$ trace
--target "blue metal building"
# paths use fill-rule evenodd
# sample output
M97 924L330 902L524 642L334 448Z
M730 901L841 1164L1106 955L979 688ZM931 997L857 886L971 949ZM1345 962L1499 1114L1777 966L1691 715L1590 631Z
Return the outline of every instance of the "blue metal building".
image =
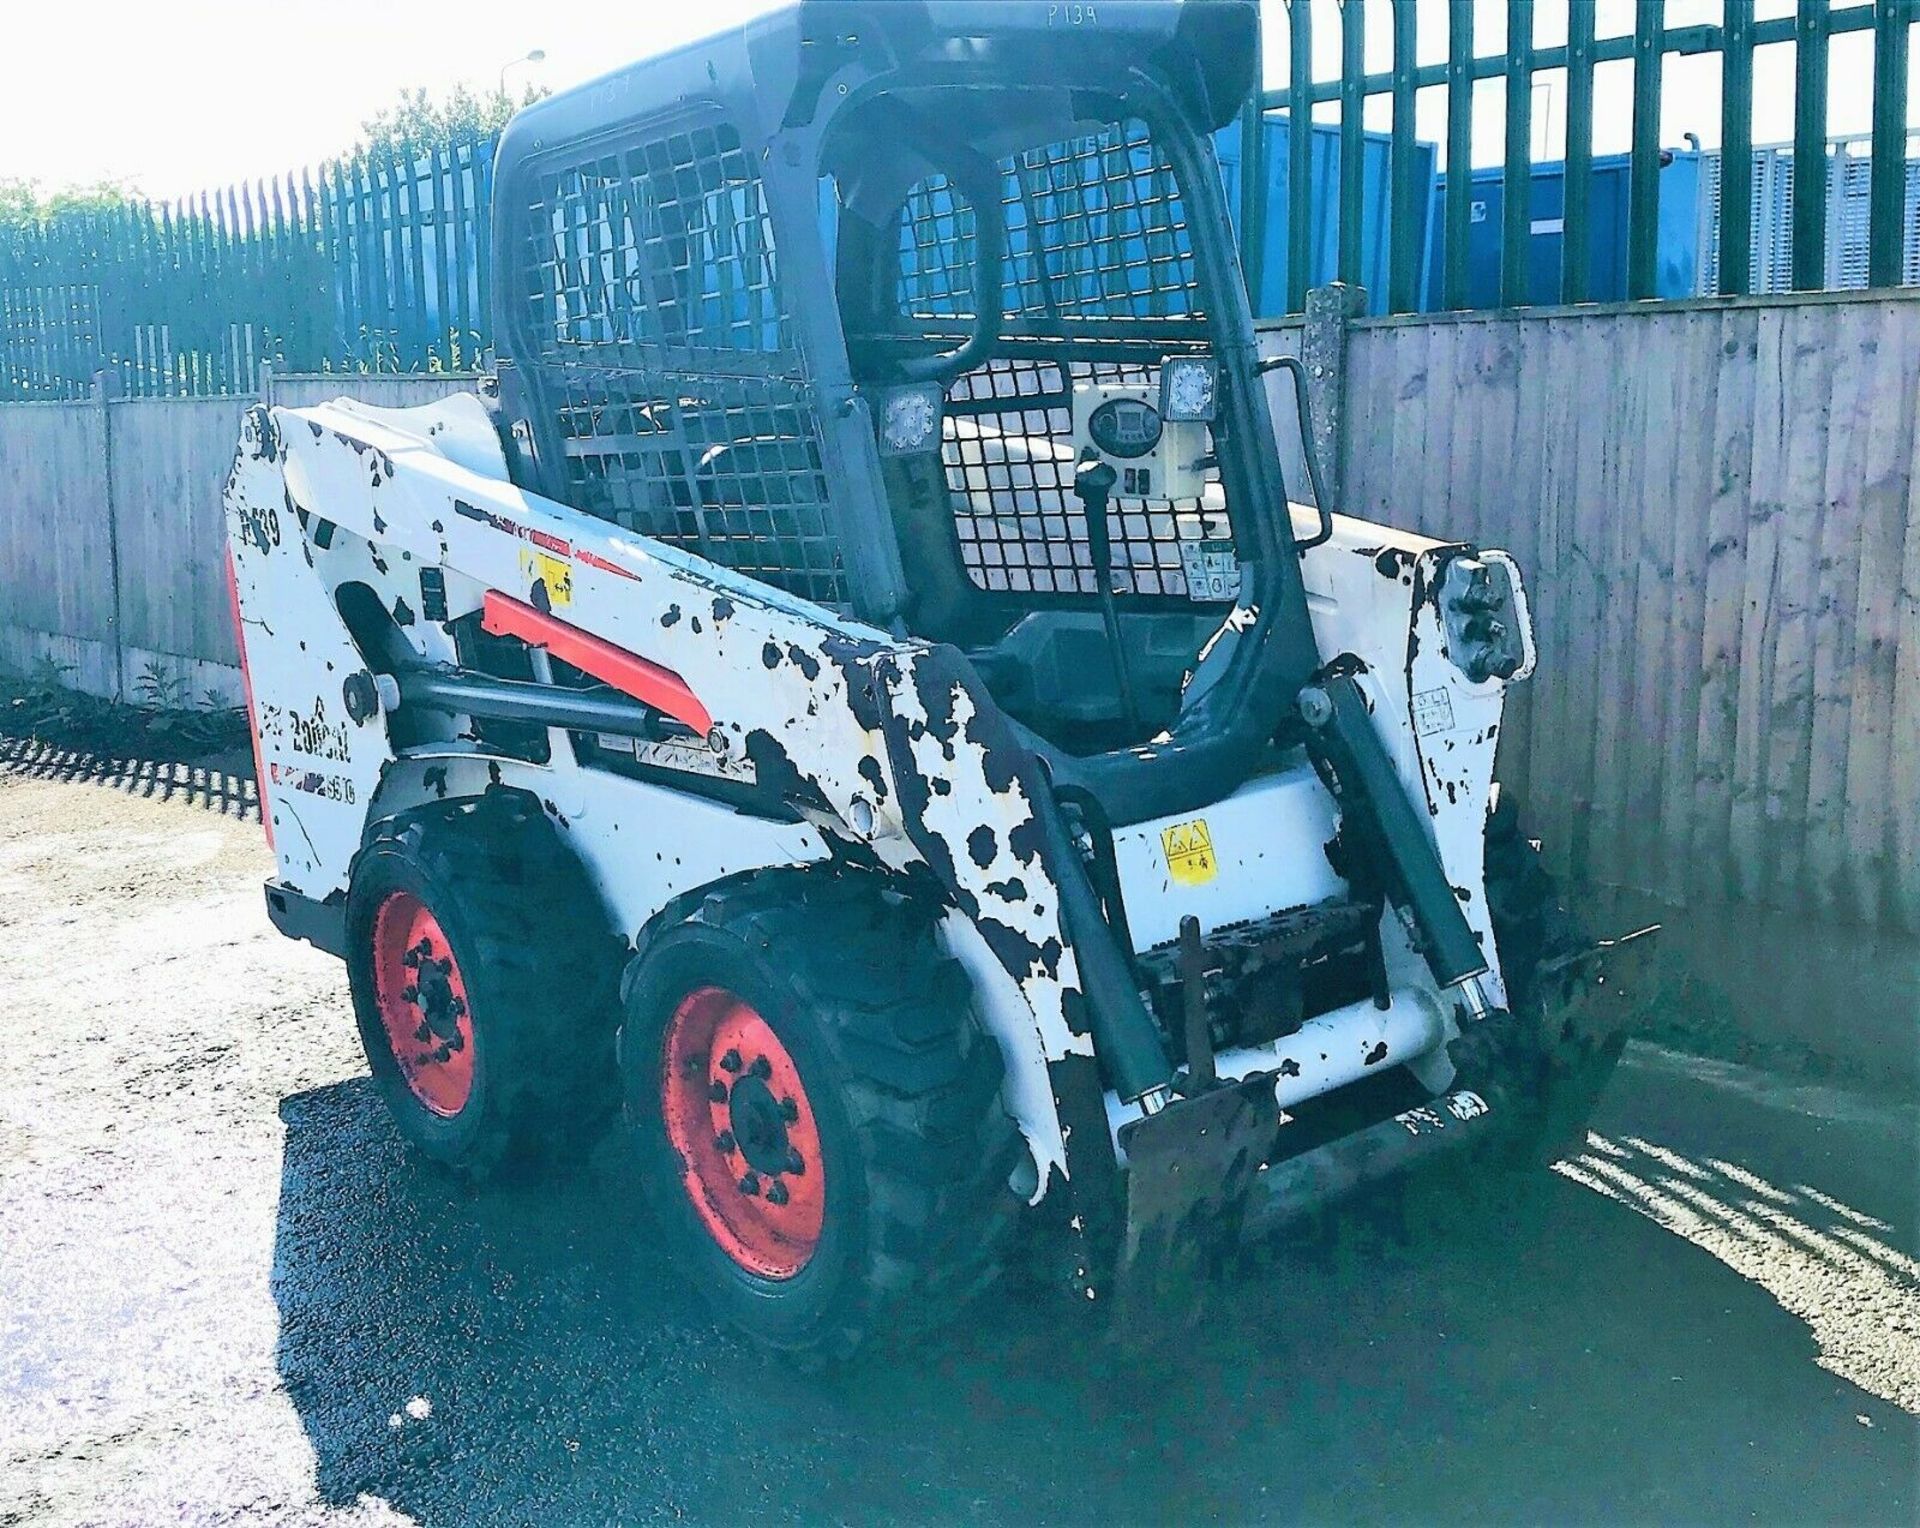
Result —
M1659 220L1657 240L1657 296L1669 298L1688 297L1700 290L1700 209L1702 189L1702 155L1691 151L1663 153L1659 181ZM1598 302L1626 300L1629 158L1621 155L1594 159L1589 204L1589 300ZM1536 163L1532 170L1527 300L1534 305L1554 304L1561 300L1565 166L1561 162ZM1501 307L1500 271L1504 197L1503 169L1494 166L1472 170L1466 307L1480 309ZM1442 247L1438 236L1428 242L1421 311L1437 311L1442 307ZM1444 200L1446 175L1433 178L1428 225L1438 227Z
M1264 151L1268 172L1263 270L1259 291L1252 294L1255 317L1281 316L1287 312L1288 211L1290 199L1289 120L1284 112L1268 112L1264 118ZM1369 312L1384 312L1388 286L1389 254L1388 236L1390 136L1382 132L1363 135L1362 280L1368 294ZM1313 233L1308 286L1331 282L1337 275L1340 136L1337 125L1315 123L1312 128L1312 182L1310 202ZM1217 132L1215 143L1232 215L1239 228L1243 157L1239 122ZM1437 205L1422 195L1419 205L1422 220L1414 245L1422 251L1420 296L1423 307L1429 287L1437 287L1437 278L1431 273L1433 233L1438 223ZM1416 185L1433 184L1437 154L1435 144L1417 143Z

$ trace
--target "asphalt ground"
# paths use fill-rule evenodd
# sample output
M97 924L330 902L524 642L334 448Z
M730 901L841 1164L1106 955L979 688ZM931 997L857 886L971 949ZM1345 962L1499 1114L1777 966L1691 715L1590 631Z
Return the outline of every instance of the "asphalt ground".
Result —
M1334 1520L1912 1522L1920 1511L1920 1280L1915 1103L1635 1045L1580 1156L1519 1185L1423 1181L1369 1199L1217 1287L1195 1321L1124 1349L1057 1302L1012 1288L979 1304L945 1340L826 1376L802 1376L721 1331L664 1262L616 1138L555 1176L473 1192L454 1187L403 1152L365 1077L338 964L271 931L258 889L269 868L247 780L182 765L107 765L31 745L0 748L0 1525L202 1523L1020 1522Z

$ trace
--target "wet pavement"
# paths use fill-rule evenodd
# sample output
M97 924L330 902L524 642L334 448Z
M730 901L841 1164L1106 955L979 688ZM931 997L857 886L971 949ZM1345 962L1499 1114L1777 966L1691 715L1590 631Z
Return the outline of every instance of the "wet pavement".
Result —
M1464 1195L1435 1182L1384 1196L1220 1288L1197 1324L1122 1354L1058 1302L1014 1289L989 1298L945 1341L826 1377L800 1376L717 1329L664 1263L615 1139L561 1175L472 1193L404 1154L363 1074L337 963L271 932L259 899L267 864L247 782L172 765L103 770L68 756L17 750L0 762L0 1524L294 1523L561 1524L648 1521L1048 1522L1312 1519L1914 1521L1920 1496L1920 1283L1914 1105L1635 1047L1582 1156L1522 1187Z

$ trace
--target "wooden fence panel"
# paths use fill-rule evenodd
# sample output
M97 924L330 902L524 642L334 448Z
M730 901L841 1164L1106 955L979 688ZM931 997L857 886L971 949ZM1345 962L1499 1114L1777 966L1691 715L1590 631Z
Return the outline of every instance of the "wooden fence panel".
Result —
M1893 894L1905 925L1920 928L1920 808L1920 701L1920 528L1916 528L1910 508L1920 470L1920 432L1915 432L1907 459L1906 498L1908 510L1896 615L1897 671L1893 694L1893 722L1890 749L1890 787L1886 796L1892 831L1891 880ZM1910 386L1905 396L1909 401L1920 395ZM1912 428L1911 411L1906 422Z
M151 672L172 698L202 703L208 691L236 700L239 674L224 577L226 546L221 494L249 399L241 397L131 398L105 403L98 396L86 402L0 405L0 662L18 670L45 656L66 666L68 682L88 692L142 699L141 680ZM477 384L473 374L364 375L272 376L275 401L296 406L347 396L390 408L426 403Z
M301 408L346 397L378 407L401 408L431 403L458 392L473 392L479 384L479 374L433 372L379 375L346 373L273 374L269 384L269 396L274 405Z
M1920 432L1920 297L1866 294L1358 321L1347 338L1343 507L1367 517L1510 548L1523 560L1539 637L1540 672L1516 693L1501 760L1558 866L1675 901L1741 896L1791 910L1920 929ZM144 651L221 665L232 661L219 576L219 495L243 400L18 405L0 412L0 658L17 629L48 633L67 661L97 665L116 643ZM473 385L470 375L272 377L276 400L301 405L347 393L400 407ZM111 417L123 589L116 628L102 428ZM1297 497L1306 497L1289 392L1274 378L1274 416ZM1295 324L1263 335L1268 350L1298 351Z
M1911 600L1901 606L1903 559L1920 554L1920 540L1897 508L1912 489L1913 462L1901 460L1900 450L1910 435L1920 444L1912 424L1916 397L1920 397L1920 350L1877 340L1860 484L1862 499L1855 608L1854 653L1848 675L1845 802L1842 809L1848 874L1842 906L1867 922L1882 923L1897 904L1893 827L1896 820L1894 753L1901 748L1910 766L1905 787L1912 801L1916 695L1920 697L1920 641L1901 642L1901 631L1913 632L1916 617ZM1897 716L1899 698L1907 700L1904 725Z
M18 405L0 409L0 658L18 667L46 656L69 667L71 682L110 692L116 682L112 557L107 496L104 490L105 443L102 410L94 403Z
M228 398L117 401L111 406L113 500L122 571L121 624L124 643L135 652L128 660L130 683L150 661L185 679L175 660L232 666L239 662L224 602L225 530L221 494L233 458L246 399Z
M1553 862L1578 874L1679 902L1736 897L1842 919L1920 927L1920 520L1914 489L1920 373L1920 300L1880 294L1787 301L1761 299L1356 322L1348 338L1345 504L1356 514L1511 549L1523 560L1539 637L1540 672L1517 692L1500 766L1524 790Z

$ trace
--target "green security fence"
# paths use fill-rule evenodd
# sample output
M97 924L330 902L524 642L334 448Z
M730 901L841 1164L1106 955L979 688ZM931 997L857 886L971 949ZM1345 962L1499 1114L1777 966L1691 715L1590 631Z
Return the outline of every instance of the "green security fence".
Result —
M1266 108L1338 103L1343 148L1338 188L1339 270L1346 281L1359 269L1362 234L1362 112L1369 97L1390 96L1392 114L1389 311L1408 312L1418 306L1419 234L1415 92L1428 86L1445 88L1448 166L1471 161L1472 93L1476 82L1499 78L1505 85L1500 301L1508 307L1527 303L1534 77L1556 71L1564 76L1567 120L1561 301L1589 299L1594 71L1601 62L1631 60L1633 83L1626 284L1628 298L1655 297L1663 62L1668 56L1717 53L1722 57L1722 166L1717 233L1719 292L1738 295L1751 290L1753 231L1753 56L1760 47L1791 43L1795 58L1791 285L1798 290L1820 289L1826 280L1828 56L1834 36L1872 32L1872 141L1867 285L1899 285L1905 209L1909 34L1920 8L1915 0L1877 0L1845 5L1799 0L1792 15L1758 19L1752 0L1725 0L1721 23L1668 27L1663 0L1637 0L1631 34L1598 37L1595 0L1569 0L1566 44L1536 48L1535 0L1506 0L1506 51L1484 54L1475 51L1475 20L1491 9L1486 0L1448 0L1445 62L1417 64L1417 0L1371 0L1391 10L1393 68L1366 74L1362 52L1368 0L1267 0L1268 25L1284 24L1288 35L1289 83L1263 97ZM1311 231L1324 210L1312 207L1309 134L1290 138L1286 266L1289 310L1304 307ZM1449 173L1439 231L1444 259L1439 307L1468 307L1471 177ZM1316 80L1311 65L1315 22L1338 21L1342 45L1339 77ZM1270 254L1255 243L1246 261L1257 272ZM1270 178L1249 167L1246 184L1264 188ZM1266 219L1249 216L1243 226L1261 230Z
M1908 203L1908 40L1920 0L1800 0L1791 15L1756 18L1752 0L1726 0L1719 24L1668 26L1661 0L1639 0L1631 34L1597 36L1595 0L1570 0L1565 44L1536 47L1535 0L1448 0L1445 61L1419 63L1417 0L1370 0L1390 13L1392 68L1369 74L1363 45L1369 0L1264 0L1267 24L1287 29L1288 83L1264 94L1264 109L1338 106L1337 171L1315 173L1315 133L1290 133L1270 165L1254 102L1241 125L1240 214L1250 286L1262 293L1267 262L1284 262L1284 310L1302 310L1318 231L1337 224L1336 275L1359 285L1385 213L1387 311L1469 307L1473 177L1450 173L1432 220L1431 148L1414 137L1415 92L1445 90L1448 165L1470 161L1472 92L1479 81L1502 79L1506 101L1497 283L1501 306L1540 300L1527 279L1536 181L1530 153L1536 76L1564 79L1567 138L1558 301L1591 301L1606 286L1591 268L1594 71L1603 62L1630 61L1633 81L1624 289L1629 298L1655 297L1662 192L1659 120L1666 58L1717 53L1724 84L1711 248L1718 292L1744 294L1755 284L1756 219L1766 212L1751 138L1755 50L1790 44L1796 57L1787 262L1792 289L1818 289L1832 279L1827 119L1830 40L1846 33L1872 33L1872 132L1866 170L1866 285L1899 285ZM353 161L163 207L144 204L0 234L0 401L83 397L100 372L129 397L252 392L261 362L298 370L412 371L469 369L486 358L492 138L444 144L410 163ZM1368 199L1362 118L1368 100L1391 98L1385 204ZM1316 79L1311 64L1314 26L1339 26L1339 76ZM1474 28L1504 3L1508 45L1499 53L1476 52ZM1440 242L1436 289L1421 300L1428 239ZM1287 217L1268 222L1268 195L1284 198ZM1764 285L1780 286L1769 247ZM1271 225L1284 249L1265 249Z
M40 226L0 233L0 400L57 400L86 396L101 371L124 396L185 396L251 392L262 361L281 369L375 372L471 369L485 349L489 270L486 258L494 139L446 143L410 163L357 161L161 206L138 202L108 212L66 214Z

